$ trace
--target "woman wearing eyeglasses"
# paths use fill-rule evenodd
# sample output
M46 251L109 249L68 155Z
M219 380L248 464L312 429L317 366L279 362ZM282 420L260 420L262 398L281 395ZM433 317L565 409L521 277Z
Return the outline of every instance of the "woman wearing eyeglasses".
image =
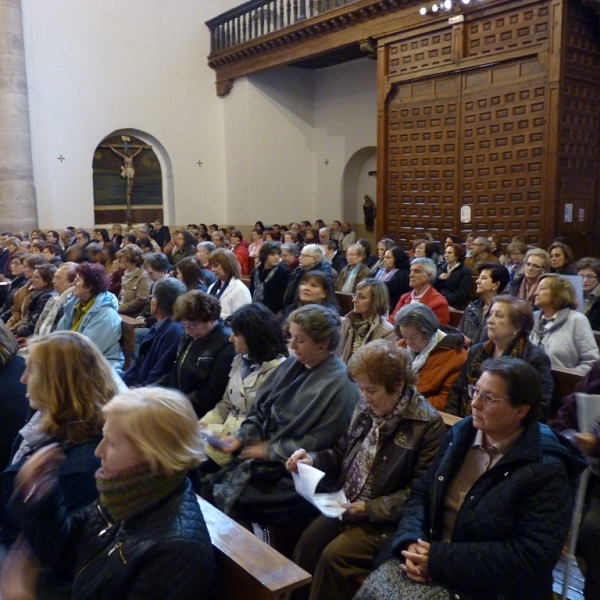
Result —
M533 248L526 253L524 260L524 269L523 274L514 278L507 288L508 294L530 302L534 305L534 298L539 278L550 270L551 263L549 254L541 248Z
M177 389L188 396L198 416L201 417L214 408L225 392L235 352L234 347L230 340L231 332L221 318L221 306L216 298L198 290L191 290L176 300L173 310L173 320L182 324L185 332L178 346L176 360L170 373L163 377L157 384Z
M457 423L448 433L431 467L412 489L389 553L382 557L383 564L367 579L356 596L355 600L410 599L448 600L452 598L509 598L513 600L546 600L552 597L553 569L561 553L571 520L573 504L573 490L568 481L586 469L587 462L576 447L536 420L542 389L534 367L519 359L504 357L484 362L482 375L472 389L472 415Z
M596 258L583 258L577 264L577 273L583 280L584 313L588 319L593 330L600 330L600 261Z
M541 276L536 289L535 304L538 309L534 314L535 323L529 340L544 350L548 355L553 366L580 370L585 373L590 370L594 362L600 358L600 353L588 320L585 316L577 311L577 300L573 286L568 280L562 278L557 274L548 274Z
M544 351L529 341L529 335L534 326L533 309L530 303L507 295L497 296L490 309L486 325L488 339L484 342L472 345L458 377L451 389L444 411L457 416L464 417L471 414L471 407L469 389L481 376L484 362L492 358L508 357L519 358L532 365L540 377L543 393L540 403L539 417L543 422L549 416L553 387L550 360Z
M367 278L356 285L356 292L353 296L353 310L344 317L341 329L340 340L336 352L343 362L347 363L351 356L363 345L377 339L396 340L396 334L392 325L384 318L389 310L389 299L388 290L385 283L374 278Z

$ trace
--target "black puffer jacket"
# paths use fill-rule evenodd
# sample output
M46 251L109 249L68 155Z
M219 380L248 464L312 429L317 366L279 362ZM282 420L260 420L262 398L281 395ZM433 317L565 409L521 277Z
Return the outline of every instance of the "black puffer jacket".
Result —
M181 486L146 512L120 523L111 523L108 510L98 503L93 503L78 513L68 515L62 504L60 494L52 493L37 504L19 504L14 507L21 521L28 540L43 564L69 571L74 578L72 600L196 600L211 599L215 568L212 545L204 520L190 483L186 480Z
M569 482L586 468L587 462L579 450L564 438L544 425L535 422L528 425L508 454L478 479L469 491L459 512L449 544L441 540L445 497L448 486L459 469L477 434L470 416L459 422L447 433L439 453L428 471L415 486L405 507L393 545L393 552L400 558L400 551L419 538L431 542L428 567L433 582L450 587L450 598L466 600L552 600L552 571L561 553L571 520L573 505L573 489Z
M220 318L214 328L205 336L196 340L189 336L183 335L178 348L176 361L171 372L160 380L159 385L172 387L187 395L199 417L203 416L215 407L216 403L221 400L228 382L230 369L235 355L234 345L229 341L231 331Z

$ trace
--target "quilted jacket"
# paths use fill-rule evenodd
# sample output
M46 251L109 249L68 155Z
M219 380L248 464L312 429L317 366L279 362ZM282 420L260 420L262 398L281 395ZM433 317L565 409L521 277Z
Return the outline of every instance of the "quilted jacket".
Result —
M185 335L181 338L177 351L177 357L170 373L161 378L158 385L175 388L188 396L198 416L202 417L205 413L214 408L225 392L228 381L231 365L236 352L229 339L231 331L220 318L218 322L207 335L196 340L189 336Z
M60 495L54 492L35 504L20 503L14 507L30 543L43 564L69 571L74 578L71 600L211 600L215 568L213 551L206 525L190 483L187 480L172 493L145 512L122 522L114 522L106 508L96 502L70 516L62 505Z
M411 543L421 539L430 542L429 574L434 582L449 587L451 599L473 600L552 600L552 571L560 555L570 524L573 506L573 489L569 481L583 471L587 463L582 453L563 437L538 422L529 424L507 455L480 477L470 489L458 514L450 543L442 541L444 498L448 487L477 435L470 416L458 423L447 433L439 453L427 473L414 487L403 513L392 549L397 556Z

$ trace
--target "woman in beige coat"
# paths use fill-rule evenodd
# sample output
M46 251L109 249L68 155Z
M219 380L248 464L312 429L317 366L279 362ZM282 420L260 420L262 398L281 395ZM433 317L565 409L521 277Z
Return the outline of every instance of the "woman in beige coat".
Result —
M363 345L376 339L387 339L395 342L397 338L394 328L385 317L389 310L389 296L387 286L380 280L373 278L368 278L357 284L353 299L354 309L344 317L341 330L340 342L336 351L337 356L346 363L355 351Z
M200 425L206 427L214 434L222 437L236 432L252 407L257 390L279 364L289 355L280 323L272 312L261 303L245 304L231 315L232 340L237 354L233 361L226 390L222 399L215 407L201 418ZM209 460L200 468L204 471L210 471L228 463L232 455L220 451L207 444L206 451Z
M119 307L118 312L132 317L137 317L142 311L149 301L150 291L152 286L152 282L148 274L142 266L145 258L141 249L136 244L130 244L118 252L117 257L119 263L125 270L124 274L122 278L121 289L119 296Z

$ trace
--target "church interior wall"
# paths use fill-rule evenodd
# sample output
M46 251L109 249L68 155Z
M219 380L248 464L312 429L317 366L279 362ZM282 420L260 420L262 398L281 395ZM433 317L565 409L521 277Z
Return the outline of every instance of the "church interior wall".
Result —
M131 129L149 133L163 145L172 164L175 205L172 225L199 221L236 224L248 228L258 217L267 222L322 218L326 220L340 218L343 204L343 175L346 162L362 147L376 145L376 62L365 59L314 71L284 66L237 80L228 97L216 97L213 71L205 64L210 45L206 20L240 3L233 0L178 0L176 5L155 0L102 0L57 0L51 3L22 0L28 79L34 174L40 227L94 226L92 175L93 151L103 138L115 131Z

